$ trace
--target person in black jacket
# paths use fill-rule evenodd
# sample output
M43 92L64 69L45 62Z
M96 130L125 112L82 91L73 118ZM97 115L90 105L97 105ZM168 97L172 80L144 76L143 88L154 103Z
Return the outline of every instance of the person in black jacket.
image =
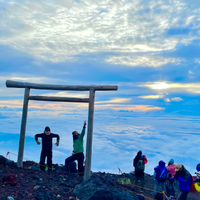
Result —
M51 133L49 126L45 127L44 133L38 134L35 135L35 139L37 144L40 145L40 142L38 140L39 137L42 138L42 149L40 159L40 168L43 172L44 171L46 166L45 165L45 160L47 156L47 162L48 170L52 170L52 138L57 138L57 142L54 144L57 146L59 146L59 142L60 138L58 134Z
M138 191L142 192L144 191L144 187L143 189L145 182L144 175L145 165L147 162L146 156L144 156L142 155L142 151L140 150L135 157L133 161L133 165L135 169L135 185L138 186L140 182L140 187L137 188Z
M180 193L178 197L178 200L187 200L187 197L190 191L190 186L191 188L192 182L193 180L191 175L188 170L187 171L183 164L176 164L176 170L175 168L176 173L174 177L174 178L178 180L179 184L179 187Z

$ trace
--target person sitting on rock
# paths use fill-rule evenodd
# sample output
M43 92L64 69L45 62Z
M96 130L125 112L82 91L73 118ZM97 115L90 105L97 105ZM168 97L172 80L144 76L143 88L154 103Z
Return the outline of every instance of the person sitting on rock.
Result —
M135 169L135 186L137 187L139 182L140 182L140 187L141 188L137 188L137 190L141 189L140 190L142 193L144 189L145 180L144 177L145 164L147 163L147 159L145 155L142 155L142 151L140 150L135 157L133 161L133 165Z
M158 192L159 187L160 185L162 189L162 193L163 191L166 192L166 182L168 175L168 171L166 167L165 166L165 162L161 160L160 162L159 160L158 166L154 168L154 178L156 182L154 189L154 194L155 198Z
M70 172L70 162L72 162L76 160L78 161L78 170L79 174L83 175L84 171L83 163L84 161L84 156L83 151L84 153L83 140L85 134L86 122L85 120L82 131L80 135L77 131L73 131L72 133L73 139L73 149L72 156L69 157L65 159L65 168L67 172Z
M40 157L40 168L43 172L44 171L46 167L45 164L45 160L47 156L47 162L48 170L52 170L52 140L53 138L57 138L57 142L55 144L56 146L60 146L59 145L60 138L58 134L51 133L49 126L45 127L44 133L38 134L35 135L35 139L37 144L40 145L40 141L39 143L38 138L42 138L42 149Z

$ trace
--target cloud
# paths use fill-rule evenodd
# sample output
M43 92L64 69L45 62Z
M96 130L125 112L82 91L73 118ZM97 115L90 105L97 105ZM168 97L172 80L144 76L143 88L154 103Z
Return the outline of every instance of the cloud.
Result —
M81 98L87 98L90 96L87 94L75 93L69 92L63 91L65 92L59 92L51 93L41 94L41 96L49 96L62 97L66 97Z
M149 55L145 55L147 56L112 56L108 57L105 61L112 64L119 65L125 65L135 67L135 66L150 67L160 67L169 63L172 63L177 65L184 61L184 59L172 58L166 58L159 56Z
M179 97L175 97L170 99L173 101L177 101L175 102L183 101L183 99Z
M200 59L195 59L195 62L200 64Z
M167 98L165 98L165 95L161 94L163 95L152 95L140 96L137 98L148 99L163 99L167 102L176 101L176 102L183 101L183 99L179 97Z
M53 153L54 156L67 156L67 154L57 150L54 150Z
M95 104L109 103L125 103L130 101L132 99L130 98L116 98L106 101L96 101Z
M30 101L28 106L29 110L31 108L36 109L40 109L45 110L43 109L52 110L65 110L82 109L86 109L88 108L88 104L80 103L62 103L58 102L54 103L46 102L34 101ZM5 107L14 109L15 108L22 108L23 104L23 100L0 100L0 108Z
M195 165L199 162L196 156L199 146L200 125L198 116L168 115L164 114L161 115L149 113L138 113L126 112L112 111L108 110L103 112L99 111L95 111L95 117L93 135L92 171L104 171L112 173L118 173L118 167L124 172L128 172L133 171L132 162L139 149L147 156L148 162L146 166L146 172L152 174L154 168L162 158L166 163L172 158L178 163L183 163L191 173L195 171ZM41 146L36 145L33 136L37 133L43 131L46 124L50 126L52 131L60 135L60 144L58 148L53 145L53 163L64 163L65 158L71 155L72 147L72 138L71 133L74 129L80 131L84 120L88 113L78 111L76 112L71 112L55 116L54 112L48 113L42 113L36 117L31 110L29 114L27 126L25 153L24 157L31 159L39 158ZM1 143L1 151L5 156L7 151L17 154L21 116L13 118L13 115L9 114L7 119L0 121L2 129L0 130L6 133L4 134L0 134L1 141L11 140L9 138L15 139L14 144L12 141ZM84 148L85 146L87 137L85 134L84 141Z
M159 99L164 98L164 95L143 95L145 96L140 96L137 98L148 99Z
M88 104L84 103L62 103L58 102L54 103L46 102L34 101L30 101L28 107L30 109L49 110L54 110L56 115L56 111L66 111L79 109L82 110L87 110L88 108ZM101 105L95 104L95 110L103 110L107 109L118 110L123 110L139 112L146 112L156 110L163 110L164 108L156 106L148 105L134 105L114 104L105 104ZM11 109L22 108L23 104L23 100L0 100L0 108L4 108L5 107ZM101 102L97 102L100 103L106 103L103 101ZM117 101L115 101L111 103L117 103Z
M20 2L16 1L9 1L4 5L5 9L0 9L1 21L1 33L0 44L9 46L20 51L28 53L34 57L40 59L55 62L62 62L67 60L76 59L76 55L83 53L100 52L115 52L119 53L142 52L155 52L175 49L177 44L181 44L186 45L199 38L199 36L191 31L190 34L168 35L165 33L172 28L185 28L189 26L192 31L199 27L199 7L192 7L181 1L172 2L160 0L156 2L152 0L141 4L137 1L109 1L103 0L99 2L89 0L78 2L72 0L65 2L58 0L51 2L43 0L37 1L24 0ZM172 61L173 60L169 59L158 63L159 66ZM157 66L152 60L152 65Z
M119 105L115 104L116 105L109 104L105 104L103 105L95 105L95 109L100 109L98 110L105 109L112 109L117 111L122 110L128 111L141 112L146 112L159 110L163 110L164 108L156 106L148 105L123 105L117 104Z
M198 94L200 93L200 83L181 83L165 82L149 82L144 84L138 85L141 87L145 87L149 88L153 90L164 90L170 92L184 92Z

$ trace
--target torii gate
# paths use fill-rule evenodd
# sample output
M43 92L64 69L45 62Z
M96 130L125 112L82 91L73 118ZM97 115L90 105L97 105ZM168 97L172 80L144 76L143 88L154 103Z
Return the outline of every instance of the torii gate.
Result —
M92 147L93 126L94 110L94 105L95 91L100 91L117 90L119 86L108 86L104 85L98 86L93 85L89 86L84 86L80 85L76 86L70 85L60 85L40 84L14 81L10 80L6 80L6 86L8 87L19 88L25 88L24 99L23 107L21 124L20 137L18 153L18 159L17 163L18 167L23 167L23 161L24 147L25 141L26 125L27 121L28 105L28 101L30 100L51 101L70 102L74 102L89 103L88 121L87 132L86 154L86 162L85 166L84 179L85 179L91 175L91 169ZM29 96L30 92L30 89L54 90L58 90L79 91L89 91L89 98L73 98L61 97L39 96Z

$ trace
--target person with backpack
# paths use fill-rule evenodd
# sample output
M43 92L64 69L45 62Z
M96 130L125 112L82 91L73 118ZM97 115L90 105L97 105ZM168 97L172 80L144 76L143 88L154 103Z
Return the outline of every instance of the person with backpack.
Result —
M170 178L174 177L175 173L176 173L175 168L176 170L176 164L175 166L174 161L172 158L169 162L167 167L166 167L168 171L168 177L166 183L166 195L172 199L175 199L175 180L174 180Z
M180 193L178 197L178 200L187 200L187 197L190 191L190 188L193 182L192 176L191 175L182 164L176 164L176 170L175 168L176 173L174 177L174 178L178 180L179 184Z
M158 166L154 168L154 178L156 183L154 189L154 196L156 197L157 194L159 189L159 185L160 187L161 185L162 191L166 192L166 182L168 175L168 171L166 167L165 166L165 162L161 160L160 162L159 160Z
M135 169L135 185L138 186L139 181L140 183L140 187L142 188L137 188L138 191L140 189L141 192L143 192L143 188L145 183L144 175L145 165L147 163L147 159L145 155L142 155L142 151L140 149L137 154L133 161L133 165Z
M58 134L51 133L50 128L47 126L46 125L44 132L45 133L37 134L35 136L35 140L38 145L40 145L40 142L38 140L39 137L42 138L42 149L40 159L40 168L43 172L44 171L46 167L45 164L45 160L47 156L47 161L48 171L52 170L52 139L55 138L57 139L57 142L54 144L57 146L59 146L59 142L60 138Z
M83 175L84 171L83 163L84 161L84 157L83 150L84 152L83 141L84 136L85 134L86 122L85 120L82 131L80 135L77 131L73 131L72 133L73 139L73 151L71 156L65 159L65 168L68 173L70 172L70 162L72 162L76 160L78 161L78 173L81 175Z

